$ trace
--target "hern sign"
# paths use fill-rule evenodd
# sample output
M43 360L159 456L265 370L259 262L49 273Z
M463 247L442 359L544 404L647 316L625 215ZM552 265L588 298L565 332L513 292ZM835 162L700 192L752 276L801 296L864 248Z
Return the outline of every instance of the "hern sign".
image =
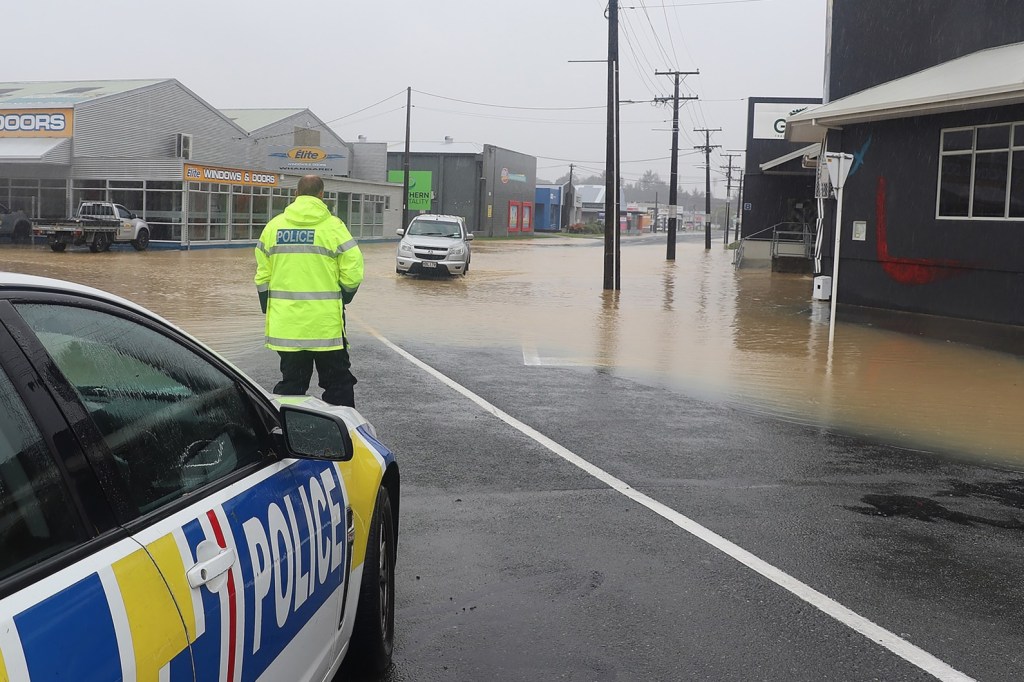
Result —
M431 210L433 194L432 189L432 171L409 171L408 208L415 211L427 211ZM388 182L402 184L404 180L402 170L389 170L388 175Z

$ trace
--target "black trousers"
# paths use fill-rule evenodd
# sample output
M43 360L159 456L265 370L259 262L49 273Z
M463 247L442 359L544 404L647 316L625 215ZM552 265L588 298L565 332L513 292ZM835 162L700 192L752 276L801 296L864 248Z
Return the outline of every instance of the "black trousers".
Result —
M304 395L308 389L315 364L319 379L319 386L324 389L323 400L330 404L354 407L354 385L358 382L350 370L351 365L348 350L341 349L330 351L315 351L303 350L287 352L278 351L281 358L280 367L283 379L275 385L273 392L280 395Z

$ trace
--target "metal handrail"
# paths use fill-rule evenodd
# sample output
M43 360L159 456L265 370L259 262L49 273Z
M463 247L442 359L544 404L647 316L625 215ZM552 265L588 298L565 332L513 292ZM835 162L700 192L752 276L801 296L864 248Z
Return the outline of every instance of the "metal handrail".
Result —
M771 244L771 256L773 260L778 254L778 245L781 240L789 242L802 241L804 245L805 257L809 258L813 257L813 249L815 233L809 223L785 221L773 225L741 238L738 243L734 260L734 267L738 269L743 259L744 244L749 240L754 241L757 236L772 230ZM800 230L779 230L778 228L786 226L796 226ZM800 237L800 239L780 239L780 235L791 235ZM767 237L757 241L768 241Z
M787 225L799 225L802 229L798 231L786 230L776 230L773 235L771 253L773 259L779 256L779 244L783 242L793 243L794 242L802 242L804 253L803 258L811 258L813 254L813 250L814 236L809 224L803 223L780 223Z

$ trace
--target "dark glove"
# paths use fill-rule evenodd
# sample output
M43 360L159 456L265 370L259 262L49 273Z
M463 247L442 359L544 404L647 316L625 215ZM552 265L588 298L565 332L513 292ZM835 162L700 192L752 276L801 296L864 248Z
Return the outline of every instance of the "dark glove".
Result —
M258 292L261 308L263 313L266 314L267 310L269 295L269 291L260 291Z
M345 305L349 304L353 299L357 290L349 291L342 290L342 300Z

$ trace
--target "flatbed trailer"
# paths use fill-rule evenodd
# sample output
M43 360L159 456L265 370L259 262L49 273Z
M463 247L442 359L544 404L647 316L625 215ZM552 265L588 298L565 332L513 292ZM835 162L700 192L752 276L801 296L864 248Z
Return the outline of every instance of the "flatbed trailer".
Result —
M122 224L116 220L71 219L54 223L39 224L33 225L33 233L37 236L43 236L47 238L47 243L54 252L63 252L69 244L78 245L88 245L91 252L107 251L114 242L117 232Z
M69 244L81 246L86 245L94 253L108 250L113 243L131 243L136 250L145 250L148 246L150 233L148 224L123 206L107 202L84 202L80 205L77 217L54 221L38 221L33 224L33 235L45 237L52 251L63 252Z

